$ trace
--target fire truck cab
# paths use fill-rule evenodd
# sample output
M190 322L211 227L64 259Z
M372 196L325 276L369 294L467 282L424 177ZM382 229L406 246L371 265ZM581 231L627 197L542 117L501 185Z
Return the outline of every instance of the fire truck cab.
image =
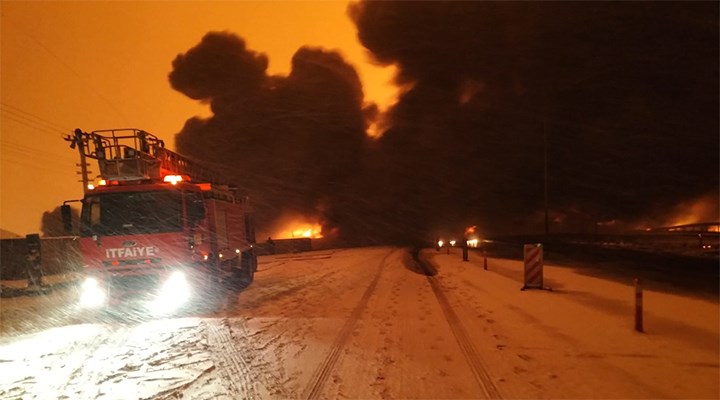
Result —
M88 184L82 200L79 246L84 262L84 276L79 301L81 308L97 308L115 304L140 303L149 311L158 314L172 312L192 300L202 301L205 294L219 289L244 287L251 283L257 267L257 259L254 248L255 234L248 198L238 196L235 189L210 170L191 160L165 149L163 142L153 135L139 129L116 129L86 133L79 130L65 139L79 149L82 164L86 158L97 159L100 170L100 179L97 184ZM62 213L68 217L69 209Z

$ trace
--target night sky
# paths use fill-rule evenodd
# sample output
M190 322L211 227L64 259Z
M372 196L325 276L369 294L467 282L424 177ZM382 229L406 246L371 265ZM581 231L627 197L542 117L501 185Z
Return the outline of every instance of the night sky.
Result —
M531 3L451 2L360 2L347 10L358 29L358 38L378 63L398 66L397 84L403 88L398 102L385 115L363 100L363 88L353 66L338 51L306 47L296 50L289 76L268 75L268 60L261 49L249 49L242 38L230 32L209 32L197 45L176 57L169 78L173 88L193 99L211 104L213 117L191 118L176 138L177 151L209 163L228 174L254 200L259 224L269 223L284 210L321 217L325 230L357 244L428 240L442 232L456 232L475 224L483 234L542 232L544 224L544 143L547 136L548 200L552 232L590 231L597 221L631 227L641 220L662 224L669 211L696 199L706 199L717 209L719 185L718 82L718 2L535 2ZM372 123L384 134L377 140L365 134Z

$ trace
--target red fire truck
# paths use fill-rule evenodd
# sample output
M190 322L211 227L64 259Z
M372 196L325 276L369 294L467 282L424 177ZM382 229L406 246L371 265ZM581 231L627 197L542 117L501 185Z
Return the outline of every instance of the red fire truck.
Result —
M224 286L241 287L251 283L257 267L257 258L254 250L255 234L248 199L237 195L237 190L215 173L195 162L165 148L162 140L147 132L136 129L119 129L85 132L79 129L64 139L79 151L86 187L82 203L79 246L84 262L85 277L79 299L81 307L96 308L114 304L141 303L151 312L164 313L175 310L194 298L203 298L211 291ZM97 159L100 174L98 183L90 183L86 175L86 158ZM69 227L70 206L66 204L61 207L65 225Z

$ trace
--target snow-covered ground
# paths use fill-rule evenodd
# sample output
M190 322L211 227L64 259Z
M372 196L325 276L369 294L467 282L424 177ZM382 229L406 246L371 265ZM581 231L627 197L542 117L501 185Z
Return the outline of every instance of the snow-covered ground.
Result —
M634 283L605 280L566 267L544 266L545 285L554 290L523 290L523 264L518 261L491 258L485 271L482 259L473 253L469 262L463 262L458 248L451 254L424 249L420 255L438 270L435 276L425 276L406 250L388 247L321 251L261 257L255 282L240 293L228 296L216 312L189 317L127 322L78 323L67 303L74 297L72 288L45 296L0 299L3 338L0 342L0 399L103 399L376 398L720 398L720 308L717 300L648 290L644 294L644 334L634 331Z

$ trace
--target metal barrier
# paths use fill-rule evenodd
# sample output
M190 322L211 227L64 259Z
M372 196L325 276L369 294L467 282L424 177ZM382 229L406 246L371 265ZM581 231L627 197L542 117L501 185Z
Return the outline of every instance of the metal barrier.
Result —
M42 255L40 266L43 275L52 275L80 271L82 267L82 259L80 255L78 238L73 236L65 237L47 237L40 238L40 246ZM12 280L27 279L27 261L28 248L26 238L15 238L11 239L0 239L0 280Z

